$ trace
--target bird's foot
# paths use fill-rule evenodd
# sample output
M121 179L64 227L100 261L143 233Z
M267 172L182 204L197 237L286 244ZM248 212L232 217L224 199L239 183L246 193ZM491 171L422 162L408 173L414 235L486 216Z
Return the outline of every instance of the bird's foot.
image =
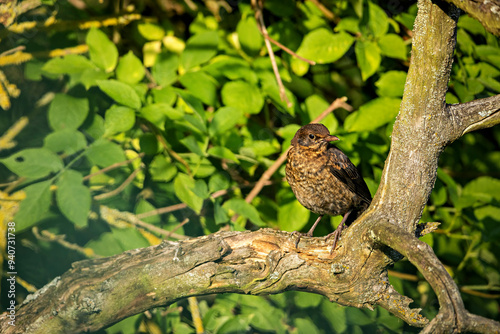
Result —
M313 235L311 231L307 232L308 233L303 233L298 231L294 231L293 233L292 231L292 236L297 236L297 238L295 242L295 248L298 248L298 245L300 241L303 236L312 237Z
M341 234L345 227L344 228L344 224L340 224L335 231L325 236L324 241L326 241L330 238L333 237L333 242L332 247L330 251L330 254L332 254L336 247L336 245L341 235Z

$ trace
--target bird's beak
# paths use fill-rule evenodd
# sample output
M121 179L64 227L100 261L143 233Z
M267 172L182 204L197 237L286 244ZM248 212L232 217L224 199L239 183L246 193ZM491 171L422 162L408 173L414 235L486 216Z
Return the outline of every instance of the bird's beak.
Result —
M329 136L324 137L324 141L328 142L335 141L339 140L339 138L333 135L329 135Z

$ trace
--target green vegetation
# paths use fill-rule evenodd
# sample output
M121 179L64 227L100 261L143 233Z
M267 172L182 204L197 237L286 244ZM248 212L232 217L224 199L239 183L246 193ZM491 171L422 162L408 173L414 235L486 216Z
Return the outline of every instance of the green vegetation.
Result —
M124 1L44 1L37 3L0 32L0 135L0 205L4 224L0 228L3 240L8 220L16 223L16 270L18 274L17 303L70 268L72 262L87 258L117 254L126 250L158 244L164 237L173 240L213 233L222 229L241 230L268 227L290 231L306 229L317 218L297 202L280 168L256 197L244 200L264 172L285 152L296 130L317 117L337 98L345 96L350 107L334 110L321 121L340 139L338 146L359 166L371 192L375 194L390 146L391 127L399 109L410 59L411 33L417 5L379 1L321 1L266 0L262 12L245 1L154 1L131 3ZM448 147L442 155L435 187L421 221L441 223L439 230L422 238L431 246L462 290L465 306L470 312L494 319L499 319L500 277L500 133L499 127L470 133ZM272 296L222 295L198 298L204 329L211 333L259 332L304 333L418 332L380 307L373 311L340 306L319 295L302 292L288 292ZM498 38L487 32L480 23L465 14L458 21L457 48L446 102L461 103L500 93L500 48ZM152 312L150 317L140 314L106 329L106 333L135 333L138 328L146 332L195 333L193 318L186 300ZM390 272L391 283L403 294L413 298L426 316L434 317L439 306L430 286L409 262L402 260ZM293 55L272 43L274 61L260 32L264 27L272 38L293 51ZM333 217L317 227L316 236L330 233L342 217ZM7 283L1 279L1 310L7 309ZM282 92L272 65L276 65L284 88ZM8 271L8 255L4 250L3 273ZM7 131L17 124L21 129L17 135ZM134 213L143 223L130 219Z

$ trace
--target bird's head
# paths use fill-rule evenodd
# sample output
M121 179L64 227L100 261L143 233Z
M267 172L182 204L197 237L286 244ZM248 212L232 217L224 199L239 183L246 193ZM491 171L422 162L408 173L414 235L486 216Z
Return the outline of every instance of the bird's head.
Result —
M302 127L297 131L291 143L294 146L314 150L326 149L326 148L331 141L339 140L339 138L333 135L330 135L329 131L324 125L317 123L312 123L314 124L309 124Z

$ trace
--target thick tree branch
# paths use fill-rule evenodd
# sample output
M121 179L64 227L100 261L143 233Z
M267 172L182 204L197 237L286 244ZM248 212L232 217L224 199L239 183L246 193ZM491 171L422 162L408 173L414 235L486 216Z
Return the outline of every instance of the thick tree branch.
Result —
M500 36L500 2L497 0L466 0L468 1L460 0L445 0L448 2L453 4L459 8L466 12L474 18L478 20L489 32L497 36Z
M460 104L448 105L446 108L451 118L455 122L455 127L450 141L455 140L469 132L494 126L495 125L500 124L500 95L496 95L491 97L480 99L465 103Z
M449 141L453 128L448 116L445 112L445 95L447 90L456 39L456 23L460 12L455 6L440 2L441 7L429 0L420 0L418 4L418 12L415 22L411 61L399 114L394 125L390 152L386 162L378 191L367 214L377 213L378 221L388 220L413 233L432 190L436 178L439 155Z
M310 291L324 295L340 304L358 307L369 307L379 304L414 326L424 326L428 321L419 314L419 309L409 309L410 299L399 295L389 284L385 267L387 263L385 254L370 247L371 238L367 236L359 238L359 233L350 233L344 237L333 256L329 255L331 244L318 238L302 238L299 248L295 249L294 240L288 232L262 230L255 232L224 232L179 242L165 242L160 245L130 251L108 258L89 260L74 263L72 269L29 297L16 314L16 327L8 326L7 313L0 315L0 333L49 333L95 331L127 317L155 307L164 306L186 297L227 292L263 295L278 293L288 290ZM360 233L369 231L365 228Z
M398 252L407 257L410 262L415 265L432 287L438 298L440 306L440 310L438 314L421 333L446 333L465 332L494 333L500 331L500 323L495 321L468 313L464 306L458 287L453 280L435 254L430 246L416 238L394 224L386 223L384 224L377 224L372 230L375 239L385 245L389 245Z

